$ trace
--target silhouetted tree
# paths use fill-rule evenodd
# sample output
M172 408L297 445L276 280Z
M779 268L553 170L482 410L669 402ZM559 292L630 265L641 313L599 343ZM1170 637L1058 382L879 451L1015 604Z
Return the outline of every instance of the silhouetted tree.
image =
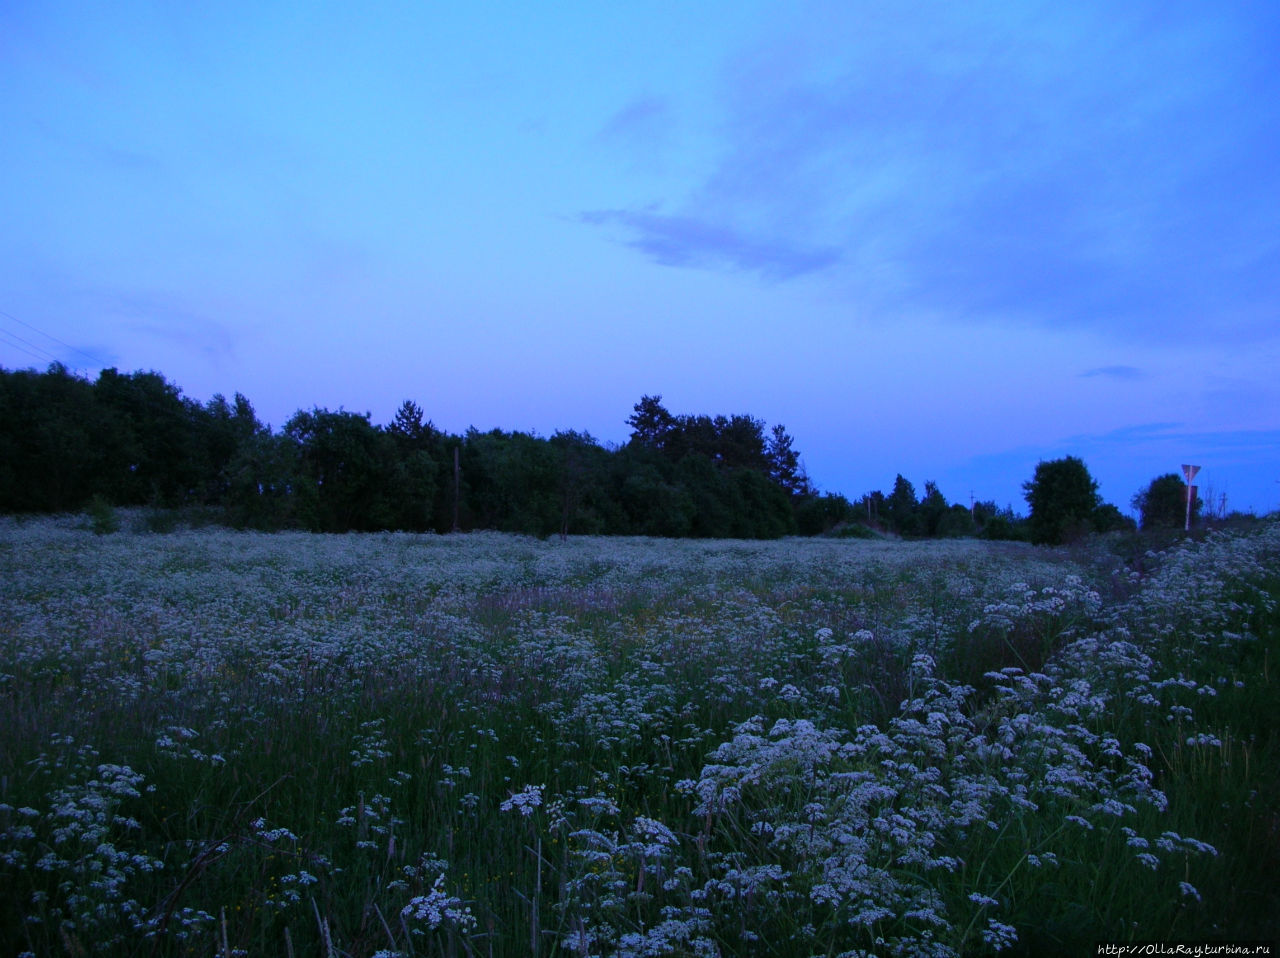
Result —
M302 475L300 446L296 439L262 430L240 445L228 467L227 515L231 524L237 527L264 530L276 530L304 525L298 512L310 510L313 515L318 498L318 490ZM308 510L299 510L302 503L306 504Z
M441 434L428 419L424 421L424 410L411 400L404 400L386 430L395 447L397 458L393 496L396 528L418 531L439 527L437 523L441 490L449 485L441 471L446 466Z
M1137 528L1135 521L1122 513L1113 503L1100 503L1089 519L1094 532L1103 533L1122 531L1131 531Z
M93 383L55 364L45 373L0 370L0 510L42 511L82 508L95 497L110 505L221 505L233 525L267 529L300 527L321 531L452 528L457 507L463 528L495 528L541 535L583 533L772 537L796 531L796 509L806 506L817 529L845 519L850 503L838 496L816 500L787 431L747 414L673 416L656 396L644 396L632 415L633 438L621 449L604 449L586 433L558 432L549 440L531 434L471 431L456 437L437 430L416 403L406 399L386 428L375 426L369 416L317 408L295 413L277 435L261 423L246 396L217 394L203 405L187 398L159 373L103 370ZM454 452L462 462L461 497L454 498Z
M890 522L894 531L900 535L909 536L917 535L919 531L918 503L914 486L899 473L895 479L894 489L887 502Z
M257 436L267 431L259 421L249 400L237 391L231 404L219 392L206 404L198 417L198 438L203 451L202 474L203 501L207 503L226 504L231 494L232 484L232 465L241 449Z
M559 491L561 506L560 532L563 537L572 534L601 534L608 531L610 520L618 521L621 512L609 502L609 493L606 487L607 467L610 454L587 432L557 431L550 439L550 444L560 455Z
M1091 529L1093 514L1100 504L1096 482L1081 459L1070 456L1056 460L1039 462L1032 479L1024 483L1024 493L1030 509L1029 526L1031 542L1038 544L1060 544L1077 538Z
M767 443L766 454L769 478L794 497L813 497L816 493L802 467L798 452L794 449L793 440L782 424L775 424L772 429Z
M865 514L857 512L856 508L842 495L830 493L819 495L811 495L800 498L794 502L794 518L798 534L806 536L819 535L830 531L840 524L851 521L862 521Z
M307 527L317 531L365 531L389 528L394 525L397 510L391 498L396 476L396 456L392 439L372 424L368 413L362 415L340 410L336 412L318 408L309 412L299 411L284 425L284 437L298 444L299 476L294 492L298 497L299 516Z
M1171 472L1154 479L1133 497L1132 505L1140 513L1140 524L1143 529L1163 527L1168 528L1182 528L1186 521L1187 497L1187 485L1182 476ZM1192 501L1191 519L1194 524L1198 519L1202 504L1197 494Z
M958 537L968 537L974 535L977 530L971 511L961 504L956 503L949 506L940 517L934 534L939 537L947 538Z
M104 479L108 487L100 490L114 505L152 504L176 506L193 498L204 476L202 457L197 441L199 405L182 397L180 390L157 371L122 374L113 368L101 371L94 387L95 403L101 410L110 442L105 450Z
M923 535L930 537L935 537L942 534L940 527L948 510L948 504L943 495L933 481L926 481L924 488L925 494L918 507L920 530Z
M676 425L676 418L661 404L661 396L649 396L645 395L634 407L633 415L627 419L627 424L632 427L631 443L658 450L664 449L670 436Z
M405 399L397 410L392 422L387 426L387 432L397 441L411 448L422 448L436 432L430 421L424 421L424 412L415 402Z
M734 537L772 539L795 533L796 525L791 499L787 491L758 470L748 469L736 469L729 474L736 493L732 501L737 510L731 531Z
M80 508L105 487L105 457L114 437L104 427L102 412L96 405L92 383L70 373L61 363L53 363L44 374L32 370L0 371L0 509L12 512L62 511Z

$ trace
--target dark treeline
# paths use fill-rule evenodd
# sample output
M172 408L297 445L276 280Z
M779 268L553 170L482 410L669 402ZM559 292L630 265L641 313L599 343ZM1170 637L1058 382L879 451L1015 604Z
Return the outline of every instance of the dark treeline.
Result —
M977 501L967 505L956 503L949 504L934 482L925 481L922 496L918 496L913 484L899 473L889 496L880 491L869 492L853 503L837 493L805 498L796 503L797 531L803 535L825 534L869 536L878 532L906 538L948 538L976 536L991 539L1028 539L1028 530L1025 518L1014 513L1011 507L1000 508L992 501Z
M374 425L369 415L316 408L295 413L277 433L261 423L247 397L218 395L201 405L157 373L105 370L92 382L56 364L44 372L0 369L0 511L15 513L70 512L94 503L167 509L203 507L233 526L261 529L298 528L319 531L490 529L539 535L586 534L767 538L793 534L874 534L872 530L909 537L962 536L1021 537L1021 519L988 503L949 505L933 483L926 483L922 499L901 475L889 496L874 491L856 502L814 491L787 430L747 415L672 415L657 396L642 397L627 420L632 435L622 447L605 447L588 434L564 430L549 437L498 430L453 435L436 428L413 401L405 401L387 426Z

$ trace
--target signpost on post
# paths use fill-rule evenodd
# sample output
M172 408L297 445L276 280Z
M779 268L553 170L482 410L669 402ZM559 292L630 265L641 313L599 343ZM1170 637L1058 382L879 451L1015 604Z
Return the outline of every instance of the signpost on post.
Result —
M1184 531L1189 531L1193 498L1195 495L1195 487L1191 484L1200 469L1200 466L1194 465L1183 464L1182 468L1187 487L1185 522Z

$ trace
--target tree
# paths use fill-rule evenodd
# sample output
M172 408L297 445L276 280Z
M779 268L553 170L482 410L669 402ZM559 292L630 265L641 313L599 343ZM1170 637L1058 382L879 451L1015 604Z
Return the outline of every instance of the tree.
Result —
M606 522L608 493L603 484L609 453L587 432L563 430L555 432L549 441L560 457L559 495L561 507L560 534L562 539L572 533L601 534L607 527Z
M95 401L93 384L70 373L65 366L54 362L43 375L32 370L0 371L0 509L7 511L59 511L82 508L94 494L104 492L106 454L115 442Z
M368 531L393 527L397 511L392 500L397 461L394 443L385 432L372 425L369 415L316 408L310 412L299 411L285 424L283 436L297 445L300 477L297 489L299 516L307 527L315 531Z
M799 454L793 447L793 440L782 424L775 424L772 429L766 447L765 454L769 464L769 478L788 492L792 497L812 497L816 494L800 462Z
M660 395L650 396L645 395L634 407L634 414L626 420L632 428L631 443L659 450L663 449L671 432L676 428L677 420L662 404Z
M276 435L263 428L240 445L228 466L227 516L235 527L269 530L294 527L300 524L299 506L304 504L309 515L314 515L317 493L302 475L300 458L301 450L297 442L283 435Z
M1140 524L1143 529L1162 527L1171 528L1182 528L1186 520L1187 486L1182 476L1171 472L1154 479L1133 497L1132 505L1140 513ZM1202 503L1197 494L1192 503L1191 518L1194 523L1198 518Z
M861 514L855 511L855 507L842 495L834 493L825 493L821 495L813 494L795 500L794 515L797 531L800 535L811 536L827 533L840 524L861 518Z
M412 400L404 400L398 409L392 422L387 428L387 432L399 443L412 448L423 448L424 444L432 437L435 431L433 424L429 421L424 422L422 409Z
M207 472L197 441L197 422L203 409L191 400L184 399L179 388L154 371L123 374L113 368L101 370L94 387L94 397L110 440L104 453L105 488L100 490L116 505L137 505L151 503L166 506L181 505L195 494Z
M1022 485L1030 509L1029 525L1031 542L1038 544L1060 544L1077 538L1090 529L1093 515L1101 503L1097 490L1097 484L1080 458L1069 456L1058 460L1042 461L1037 465L1033 479Z
M204 456L202 482L203 498L206 502L227 503L232 487L232 463L236 461L237 455L253 438L266 431L266 427L259 422L249 400L237 391L231 404L222 394L215 394L197 415L197 437Z
M945 498L934 481L926 481L924 487L924 496L919 505L920 522L923 534L930 537L935 537L941 534L940 528L949 507Z
M902 475L898 474L895 479L894 489L888 500L889 517L894 531L901 535L910 536L918 533L919 527L918 503L914 486Z
M1133 519L1125 515L1114 505L1110 503L1102 503L1094 511L1091 517L1091 524L1094 532L1103 533L1122 531L1130 532L1136 530L1136 524Z

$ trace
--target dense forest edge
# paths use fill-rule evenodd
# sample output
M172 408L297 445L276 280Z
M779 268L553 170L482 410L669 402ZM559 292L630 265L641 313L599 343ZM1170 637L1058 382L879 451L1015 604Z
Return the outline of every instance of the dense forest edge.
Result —
M153 525L201 522L260 530L452 532L486 529L540 536L582 534L717 538L777 538L785 535L928 538L977 537L1057 544L1095 532L1133 530L1137 524L1101 498L1085 464L1073 456L1042 464L1024 486L1030 511L1025 517L989 501L949 504L934 482L924 482L923 496L899 473L889 494L874 490L855 500L816 489L786 428L748 415L674 415L654 396L643 396L626 420L633 432L622 446L606 446L586 432L558 431L549 437L498 429L451 434L436 427L415 402L406 399L386 426L373 423L370 414L320 408L297 411L278 432L263 423L244 394L195 402L158 372L102 370L93 382L55 363L45 371L0 369L0 512L12 514L90 512L96 531L112 531L116 507L149 507ZM1144 527L1182 527L1186 486L1175 473L1159 477L1132 499Z

